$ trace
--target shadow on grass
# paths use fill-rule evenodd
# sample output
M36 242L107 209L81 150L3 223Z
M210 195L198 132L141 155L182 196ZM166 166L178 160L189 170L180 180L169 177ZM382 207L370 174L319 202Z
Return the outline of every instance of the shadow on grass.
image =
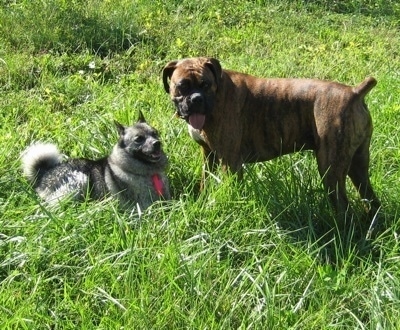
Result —
M274 221L291 239L295 243L314 246L320 259L335 264L342 260L354 255L360 258L377 258L381 254L376 249L375 238L383 236L389 224L395 221L381 210L376 217L365 212L364 205L359 199L358 194L353 197L350 192L351 208L345 218L339 221L332 210L327 196L320 181L318 173L306 162L302 165L290 159L290 166L278 172L274 165L261 164L261 171L251 168L247 168L246 173L249 197L261 204L266 202L270 221Z
M396 18L400 13L400 7L398 1L394 0L382 1L367 0L357 1L323 0L306 0L304 2L305 6L319 10L322 9L330 12L342 14L361 14L367 16L375 17L380 16L384 16Z
M0 30L11 45L18 48L32 48L36 52L45 52L50 51L56 53L76 53L87 49L103 58L111 53L129 49L133 44L147 42L139 33L139 29L128 15L134 15L134 12L126 13L122 5L114 8L119 10L117 17L110 15L106 17L107 7L98 8L92 4L79 1L70 2L60 1L49 2L37 1L29 1L17 6L10 4L4 3L1 18L4 24Z

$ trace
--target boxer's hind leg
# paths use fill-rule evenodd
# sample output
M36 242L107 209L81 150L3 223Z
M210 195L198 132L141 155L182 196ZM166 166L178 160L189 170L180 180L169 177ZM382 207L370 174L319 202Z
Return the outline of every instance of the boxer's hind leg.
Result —
M358 149L357 149L352 159L349 170L348 174L359 193L364 202L370 206L369 211L374 214L378 211L381 205L379 200L374 191L371 184L369 174L369 162L370 158L369 151L369 146L370 142L368 138Z
M316 151L316 156L318 165L318 169L323 181L324 187L328 194L332 206L338 218L345 219L347 212L349 209L349 204L346 191L346 177L350 162L350 158L346 152L338 153L337 145L328 147L328 143L324 145L322 141L322 143L325 147Z

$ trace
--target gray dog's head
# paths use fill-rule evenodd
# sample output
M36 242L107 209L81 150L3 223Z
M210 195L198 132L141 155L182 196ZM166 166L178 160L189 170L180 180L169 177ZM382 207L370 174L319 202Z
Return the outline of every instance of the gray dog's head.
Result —
M203 57L197 58L190 58L177 61L171 61L163 68L163 80L165 91L170 94L172 100L176 107L178 116L184 119L195 129L202 129L205 123L206 118L210 116L214 105L217 90L220 83L222 72L221 66L218 59Z
M157 130L148 125L141 111L140 110L138 121L132 126L126 127L117 122L115 122L119 135L118 147L131 157L150 164L154 164L165 165L167 160L161 146L161 142Z

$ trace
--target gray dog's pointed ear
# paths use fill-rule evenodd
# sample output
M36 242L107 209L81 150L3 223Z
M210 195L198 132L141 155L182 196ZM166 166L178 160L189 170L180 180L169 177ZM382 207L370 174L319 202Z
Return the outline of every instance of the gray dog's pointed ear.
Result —
M209 57L205 63L205 64L212 72L213 73L216 80L217 86L219 86L221 80L222 74L222 68L220 63L219 60L215 59L216 58Z
M120 136L122 136L123 135L125 131L125 127L121 124L118 122L114 120L114 123L117 129Z
M178 61L176 60L168 63L167 63L163 69L162 73L162 77L165 91L168 93L170 92L170 89L168 81L171 77L173 72L176 68Z
M146 123L145 117L144 116L141 110L139 110L138 114L138 118L137 122L140 123Z

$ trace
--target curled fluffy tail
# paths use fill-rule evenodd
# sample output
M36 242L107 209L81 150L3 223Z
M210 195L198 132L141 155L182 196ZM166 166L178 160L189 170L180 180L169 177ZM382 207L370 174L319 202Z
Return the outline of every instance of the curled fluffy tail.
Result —
M43 172L53 167L58 164L62 161L62 156L55 145L48 143L35 143L30 146L22 153L21 157L23 173L26 178L32 183L34 183L38 176L40 172Z

